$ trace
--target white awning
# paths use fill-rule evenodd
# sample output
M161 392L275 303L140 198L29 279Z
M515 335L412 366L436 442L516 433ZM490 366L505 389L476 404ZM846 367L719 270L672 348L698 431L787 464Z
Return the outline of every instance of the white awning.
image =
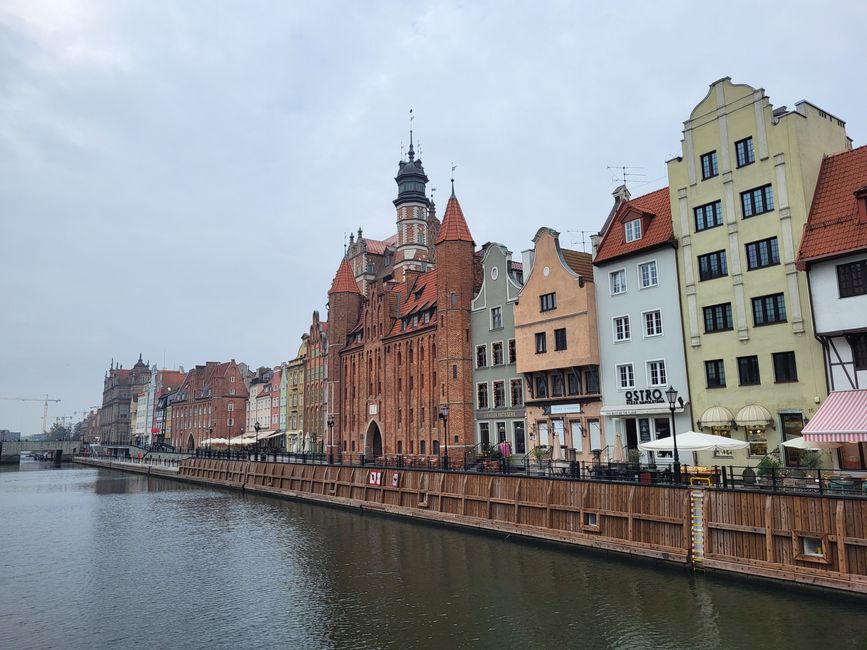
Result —
M735 421L739 427L751 427L766 426L772 422L772 417L769 411L764 407L758 404L751 404L740 409L735 417Z
M701 427L729 427L734 419L730 411L724 407L718 406L712 406L703 413L699 421Z

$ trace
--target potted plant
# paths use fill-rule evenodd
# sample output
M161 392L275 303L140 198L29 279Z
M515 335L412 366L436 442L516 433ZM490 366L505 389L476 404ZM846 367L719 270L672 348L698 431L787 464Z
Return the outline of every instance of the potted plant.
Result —
M627 460L630 465L636 468L640 465L641 457L641 451L636 448L630 448L627 452Z
M767 480L781 477L782 476L779 470L781 463L779 459L772 455L765 455L758 464L756 469L756 473L759 478Z

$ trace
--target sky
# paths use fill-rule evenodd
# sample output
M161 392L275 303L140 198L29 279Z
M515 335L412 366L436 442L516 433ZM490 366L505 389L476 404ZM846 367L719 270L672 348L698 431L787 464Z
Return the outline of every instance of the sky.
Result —
M582 248L582 231L597 232L609 212L621 165L631 167L628 185L634 197L667 185L665 161L679 154L683 123L714 81L724 77L764 89L776 107L806 99L843 120L856 146L867 142L867 42L856 26L867 24L867 2L696 3L692 2L291 2L0 0L0 397L53 397L48 423L101 404L103 378L112 360L130 368L138 358L168 368L233 358L256 367L293 359L315 308L324 316L328 290L349 233L361 228L369 238L387 238L395 229L395 175L413 111L415 140L442 215L453 162L456 192L476 242L501 241L519 256L541 225L559 230L563 247ZM42 431L42 403L0 400L0 428L31 434Z

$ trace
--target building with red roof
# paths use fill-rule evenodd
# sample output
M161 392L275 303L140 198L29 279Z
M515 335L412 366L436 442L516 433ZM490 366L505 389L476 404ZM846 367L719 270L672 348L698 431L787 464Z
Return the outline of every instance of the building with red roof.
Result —
M131 411L133 396L138 394L150 381L152 372L141 356L132 368L126 370L120 365L115 366L112 359L110 370L105 373L102 405L99 412L99 437L102 444L126 445L132 443L132 434Z
M867 469L867 429L863 426L864 418L849 418L847 410L867 408L867 145L856 149L825 157L821 166L808 220L805 226L797 260L798 268L806 271L812 300L812 312L816 336L822 344L828 386L833 395L845 396L845 399L831 398L824 402L803 433L808 437L814 434L816 440L845 443L838 449L838 462L844 469ZM839 428L833 423L860 421L861 426Z
M369 459L400 455L435 463L444 462L444 458L463 459L463 452L473 445L472 372L469 335L470 307L478 272L473 240L457 197L452 193L441 225L435 216L433 203L424 195L428 178L410 146L407 161L401 161L397 177L397 235L382 242L364 239L360 230L357 239L352 238L329 291L328 378L325 451L331 456Z
M615 193L615 206L602 232L594 239L594 270L603 402L601 413L607 442L625 459L630 449L639 451L639 444L671 435L670 411L664 393L668 385L677 385L685 404L676 409L676 427L683 432L692 428L678 289L677 246L673 234L668 186L633 199L624 186ZM671 463L671 455L641 452L643 462Z

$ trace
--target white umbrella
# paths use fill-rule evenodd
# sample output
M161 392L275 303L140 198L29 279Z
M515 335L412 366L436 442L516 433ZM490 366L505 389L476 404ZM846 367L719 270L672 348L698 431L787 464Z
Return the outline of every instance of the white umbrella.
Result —
M229 441L225 438L210 438L205 440L200 444L204 445L226 445Z
M801 436L781 443L782 445L791 449L796 449L817 451L823 449L831 449L840 447L842 443L830 442L811 442L806 440Z
M748 447L749 442L736 440L726 437L692 431L688 431L676 435L676 440L678 451L700 451L716 448L728 450L740 449ZM674 451L674 439L670 436L645 443L640 443L639 448L646 451Z

